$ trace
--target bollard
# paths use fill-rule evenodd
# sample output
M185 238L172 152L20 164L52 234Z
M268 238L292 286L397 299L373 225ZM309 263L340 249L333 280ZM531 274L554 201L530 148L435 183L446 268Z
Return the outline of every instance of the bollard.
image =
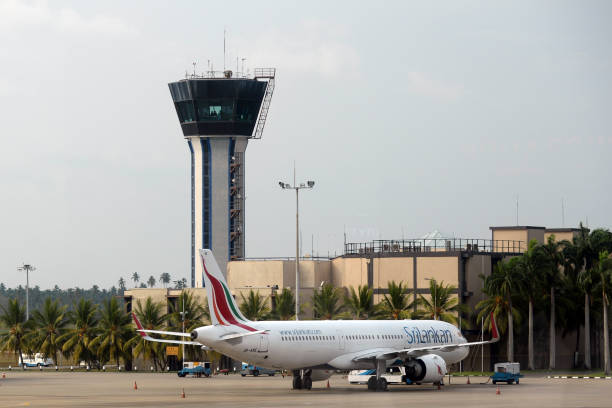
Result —
M12 372L12 367L10 364L8 368L10 372L11 370Z
M184 388L182 389L181 398L185 398L185 393Z
M122 368L121 369L121 365L118 366L118 371L121 372Z
M71 367L70 365L70 371L72 372L74 370L72 365Z
M154 367L152 365L150 368L151 373L152 372L154 371Z
M138 367L136 366L134 366L133 370L136 371L138 370Z
M88 371L90 371L90 367L88 364L86 367L87 372Z
M106 371L106 367L105 364L102 368L103 371Z
M39 371L43 372L41 371L43 371L43 367L41 366L39 366Z
M59 369L59 368L56 364L55 369L56 373Z

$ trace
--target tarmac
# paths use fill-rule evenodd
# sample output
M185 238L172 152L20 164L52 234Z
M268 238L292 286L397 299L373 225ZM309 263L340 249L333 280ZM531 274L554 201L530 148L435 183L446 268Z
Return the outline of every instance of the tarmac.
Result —
M466 378L453 377L450 384L442 386L440 390L431 385L390 385L388 392L371 392L363 385L351 385L340 375L332 376L329 389L326 382L314 382L312 390L291 390L291 377L242 377L238 375L220 375L207 378L178 378L175 373L60 372L31 370L26 372L18 371L7 371L4 379L0 378L0 407L136 407L210 406L215 407L277 407L300 406L335 407L404 407L443 406L454 407L612 407L612 381L603 379L555 379L543 377L523 377L519 385L499 385L500 395L496 393L498 386L490 384L481 384L488 378L470 377L471 385L466 384Z

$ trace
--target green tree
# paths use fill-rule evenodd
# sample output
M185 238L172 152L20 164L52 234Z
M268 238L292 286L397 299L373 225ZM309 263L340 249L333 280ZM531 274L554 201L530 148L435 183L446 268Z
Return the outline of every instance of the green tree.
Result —
M413 302L410 301L407 295L407 287L403 287L403 281L398 284L394 281L390 281L388 284L388 294L385 294L382 300L380 308L380 317L393 320L398 320L411 317L410 309L413 307Z
M516 264L519 258L513 258L508 261L499 261L495 266L493 273L489 276L485 277L481 275L484 280L484 285L483 292L489 297L477 303L476 307L479 311L478 320L483 319L486 327L490 330L491 326L490 315L493 313L501 333L508 331L507 348L508 361L514 361L514 348L513 335L514 321L520 321L520 316L519 311L513 307L512 298L520 288L520 277L517 271Z
M152 301L151 297L147 297L143 305L140 299L137 300L134 311L145 330L163 330L165 327L166 318L163 312L163 304ZM157 342L151 342L146 340L138 334L126 343L127 347L133 347L132 351L135 356L141 356L147 360L152 360L156 371L163 368L165 344Z
M292 292L289 288L283 288L280 294L275 297L275 305L274 309L271 313L271 318L279 320L291 320L295 314L295 298Z
M466 313L467 309L466 305L458 304L458 297L453 296L453 292L458 288L452 284L444 285L443 280L438 284L434 278L429 281L430 298L428 299L419 294L419 303L421 307L417 314L426 318L445 321L453 324L457 324L457 317L459 313Z
M175 302L170 303L170 312L168 319L171 330L179 332L190 332L195 329L204 325L210 321L210 313L207 305L203 305L198 297L188 290L183 290ZM201 348L196 346L186 346L185 351L190 358L197 358L201 357ZM184 331L183 326L182 313L184 310ZM183 355L181 353L178 358L183 359ZM179 352L182 353L182 348Z
M136 272L135 271L132 275L132 280L134 283L135 287L137 287L137 285L140 279L140 275Z
M522 281L520 287L523 296L527 298L528 302L528 367L531 371L535 369L534 334L534 304L536 299L539 295L541 288L541 282L540 277L545 266L545 260L540 246L536 240L532 239L529 243L526 251L519 259L515 265Z
M24 338L28 334L29 326L29 322L25 322L26 313L24 309L19 303L17 299L9 299L8 302L7 307L1 306L2 312L0 316L0 321L7 330L5 333L0 333L0 350L5 351L10 351L18 354L21 366L23 367L23 360Z
M610 372L610 347L609 340L608 319L609 297L609 292L612 286L612 260L609 256L608 251L603 250L599 254L598 261L596 265L596 273L599 275L601 290L603 317L604 347L604 368L606 376L608 376Z
M242 301L239 307L241 312L247 319L255 321L264 320L269 311L269 308L267 304L267 297L260 295L259 291L255 291L251 288L245 298L244 293L240 293L241 299Z
M160 281L164 286L165 289L170 282L171 280L171 277L169 273L165 272L161 274L159 278Z
M147 283L150 288L154 287L156 283L156 280L152 275L148 278Z
M41 309L35 310L32 314L32 331L27 335L27 340L30 344L31 348L40 352L46 357L53 357L54 364L58 365L58 352L61 352L62 346L60 339L63 333L65 333L68 320L66 310L67 306L60 306L57 300L53 301L47 297Z
M359 285L357 291L353 286L349 287L349 294L344 299L344 305L347 312L353 319L368 319L376 316L378 309L373 302L373 289L368 287L367 285Z
M330 283L326 283L318 289L314 290L312 299L313 301L313 307L315 318L319 319L330 320L339 316L343 308L341 301L342 296L341 289L333 287Z
M99 325L99 332L95 339L90 343L92 349L97 350L97 355L100 362L106 362L114 359L118 367L121 356L126 356L126 344L135 334L132 324L132 320L129 314L125 312L119 304L116 298L113 297L103 303Z
M126 289L126 285L125 281L123 277L120 277L119 281L118 282L119 288L121 291L125 291Z
M72 326L58 339L62 344L62 352L67 355L68 354L72 355L73 362L77 364L81 361L86 361L90 367L95 359L95 354L91 347L92 342L96 337L98 329L98 310L97 305L93 304L90 300L81 299L68 314L69 321Z
M549 369L554 369L556 364L556 301L555 296L557 291L563 280L561 265L563 264L562 245L556 241L554 233L548 239L546 244L542 246L542 250L547 263L544 269L543 280L545 287L549 290L550 302L549 337Z

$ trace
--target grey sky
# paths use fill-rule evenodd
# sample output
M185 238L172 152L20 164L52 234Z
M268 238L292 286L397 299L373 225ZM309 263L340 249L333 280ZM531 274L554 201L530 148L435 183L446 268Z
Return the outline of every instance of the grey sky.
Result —
M294 246L294 196L278 187L278 180L291 180L293 161L297 162L298 180L316 179L316 188L301 195L303 252L310 253L312 235L319 254L341 250L345 225L351 241L420 236L434 229L459 237L490 238L489 226L515 224L515 195L520 196L520 224L561 227L561 201L564 197L566 227L588 218L589 225L609 227L612 204L610 110L612 94L611 2L427 2L182 2L172 1L26 2L0 0L0 175L0 282L13 286L25 281L15 268L25 261L37 266L31 281L42 286L109 286L137 270L142 277L168 272L176 279L189 273L188 154L166 84L182 77L195 59L201 72L210 58L221 69L224 26L228 32L229 65L235 66L236 56L247 58L248 67L277 67L277 85L263 139L251 143L247 150L247 256L292 255Z

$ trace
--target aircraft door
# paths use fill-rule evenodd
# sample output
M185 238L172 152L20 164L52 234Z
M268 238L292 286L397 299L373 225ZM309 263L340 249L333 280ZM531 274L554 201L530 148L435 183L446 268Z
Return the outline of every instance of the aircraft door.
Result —
M268 335L264 334L263 334L259 336L259 341L258 352L268 352L269 346L269 339Z
M341 330L336 330L336 335L338 339L338 346L339 350L344 350L345 348L345 340L343 334Z

